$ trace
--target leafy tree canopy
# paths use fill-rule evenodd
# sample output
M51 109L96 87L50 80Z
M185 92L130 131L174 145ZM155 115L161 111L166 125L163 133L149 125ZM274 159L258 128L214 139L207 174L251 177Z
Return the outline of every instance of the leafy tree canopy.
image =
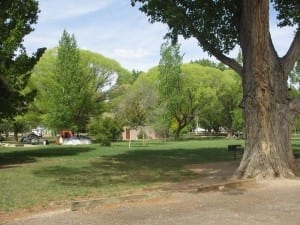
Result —
M245 143L244 156L235 174L235 178L257 177L261 178L272 177L283 177L294 176L296 165L290 142L291 132L291 125L296 117L300 112L300 97L292 99L289 96L287 81L296 61L300 54L300 0L210 0L206 1L202 0L193 1L189 0L131 0L132 5L138 4L141 10L150 18L150 22L161 22L169 25L169 31L167 35L176 41L179 34L186 38L194 37L203 49L234 70L242 77L243 95L242 107L245 120L245 133L247 139ZM294 36L289 48L283 57L278 56L270 35L270 4L277 14L278 26L292 26L295 31ZM243 63L227 56L229 52L238 45L241 47Z
M30 106L31 118L36 117L35 121L40 121L40 124L45 124L46 118L49 112L49 109L53 108L53 101L63 100L62 95L63 97L62 89L66 94L68 88L72 87L71 83L74 82L73 89L77 84L81 86L74 89L76 90L73 94L69 93L68 96L73 102L77 101L77 111L80 118L85 118L82 122L81 129L85 129L85 124L87 124L87 116L96 115L100 115L102 112L110 110L109 106L115 102L116 97L122 94L127 83L131 83L131 75L129 71L121 67L119 63L100 54L85 50L76 49L78 50L80 56L76 66L71 66L67 68L77 68L77 70L71 73L76 77L69 75L65 72L58 72L57 68L58 54L59 48L57 47L44 52L45 53L35 67L29 83L32 88L37 90L37 94L34 102ZM66 116L70 110L61 110ZM67 57L74 58L75 52ZM51 98L57 92L56 96L52 102ZM61 107L66 106L70 103L63 103ZM65 64L73 62L70 58ZM64 119L69 125L71 122ZM70 118L73 117L69 115L66 117ZM81 75L76 72L81 71ZM80 87L82 91L78 91ZM72 39L71 35L68 36Z
M208 0L210 1L202 0L197 1L183 0L131 0L132 6L138 5L140 10L147 15L151 23L160 22L167 24L169 27L169 31L165 36L170 37L176 42L179 34L186 38L195 37L199 42L204 50L215 56L216 56L220 61L236 65L231 65L237 72L241 72L239 67L230 59L223 55L230 52L236 45L240 45L241 38L240 35L240 30L243 24L241 24L242 2L241 0ZM295 26L299 32L300 25L300 2L297 0L282 1L284 0L272 0L273 6L277 12L278 26Z
M1 1L0 4L0 81L0 89L1 93L0 100L0 119L7 118L12 118L16 115L21 114L26 111L29 102L32 101L35 94L35 90L24 91L31 73L32 69L41 56L45 49L38 49L36 53L32 56L28 56L22 43L24 36L33 31L32 25L36 23L38 18L37 15L39 11L38 6L38 2L33 0L27 0L25 1L17 0L15 1Z

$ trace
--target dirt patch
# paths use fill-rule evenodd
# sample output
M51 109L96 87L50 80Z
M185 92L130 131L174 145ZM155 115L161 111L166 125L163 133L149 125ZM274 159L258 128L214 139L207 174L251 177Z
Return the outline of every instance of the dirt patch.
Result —
M300 180L292 180L283 179L277 180L259 181L259 187L247 189L230 189L226 191L221 191L204 193L174 192L168 198L158 199L151 199L146 201L130 202L107 205L95 207L74 212L68 211L63 211L52 213L34 215L30 217L15 220L6 224L9 225L64 225L68 224L77 225L85 224L94 225L152 225L170 225L168 224L181 225L185 224L194 225L210 225L214 224L233 225L280 225L285 224L294 225L298 225L300 220Z
M281 224L298 225L300 220L300 179L283 179L258 181L258 185L254 185L240 187L219 189L216 191L205 193L200 193L196 190L202 185L210 185L222 183L229 181L238 164L235 160L230 162L224 162L189 165L185 167L198 175L196 179L181 182L150 190L145 190L145 192L167 191L172 194L162 198L142 199L137 201L127 202L119 202L110 204L96 205L73 212L68 208L39 212L28 213L16 212L14 214L6 215L0 214L0 223L11 225L28 224L32 225L71 224L85 224L96 225L100 224L111 225L142 224L146 225L158 224L162 225L167 224L187 224L191 225L195 224L246 224L259 224L263 225L272 224Z
M239 161L231 161L227 162L220 162L214 163L196 164L188 165L184 168L191 171L196 174L197 174L197 178L192 180L187 180L169 185L162 189L166 191L187 192L193 192L197 191L198 187L201 186L213 185L226 182L226 181L230 181L234 172L239 165Z

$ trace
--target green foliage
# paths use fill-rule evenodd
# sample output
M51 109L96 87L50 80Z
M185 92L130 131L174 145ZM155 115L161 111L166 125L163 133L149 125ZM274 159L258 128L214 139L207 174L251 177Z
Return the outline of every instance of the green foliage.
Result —
M291 91L290 96L293 97L297 97L295 96L299 95L300 89L300 57L299 57L295 64L295 65L292 71L290 72L289 77L289 82Z
M293 132L294 130L297 134L300 130L300 117L299 116L294 120L293 127Z
M116 119L108 116L101 116L103 117L92 118L90 122L88 127L90 134L96 137L96 141L100 143L101 145L106 146L110 146L111 142L115 141L120 140L120 136L123 130L122 125L119 120Z
M299 28L300 20L300 2L297 0L290 0L286 1L280 0L271 0L272 3L273 1L274 6L278 13L277 18L279 21L278 25L281 27L288 26L298 26L298 30L300 27Z
M240 43L240 30L243 24L241 24L242 4L243 1L239 0L229 0L225 1L221 0L193 1L179 0L175 1L171 0L167 0L163 1L159 0L130 0L133 6L138 5L140 10L146 14L149 18L150 22L161 22L167 24L170 30L167 36L171 37L176 41L179 34L185 38L189 38L193 36L197 38L204 50L214 54L215 55L219 55L223 53L227 53ZM278 0L272 0L274 7L278 13L277 17L279 21L278 25L282 27L285 26L296 26L299 30L300 18L300 4L298 0L290 0L286 1Z
M117 61L108 58L100 54L85 50L80 50L80 56L82 64L86 70L93 74L95 78L95 88L100 91L105 92L109 91L113 92L114 89L118 89L118 86L125 84L128 84L132 82L132 76L130 72L122 67Z
M18 133L24 132L26 128L29 128L27 127L26 126L26 121L24 121L23 117L17 116L12 122L12 126L14 134L14 138L17 143L18 139Z
M9 133L12 129L11 124L10 122L6 120L2 120L0 123L0 134L3 133L7 134L6 135L7 137Z
M121 118L125 125L129 126L131 128L135 129L140 126L144 126L146 122L147 118L147 112L145 106L144 104L143 106L143 100L139 94L138 92L129 92L124 96L123 100L119 105L119 110L118 110L120 118Z
M242 117L234 117L234 111L238 110L241 114L241 108L240 110L239 106L242 100L242 89L241 80L239 76L234 71L230 70L227 70L223 72L223 74L222 85L220 85L220 89L218 91L218 98L221 104L222 108L222 116L221 114L222 119L221 126L226 129L229 133L233 128L233 124L235 119L241 120L239 119ZM239 122L240 126L242 126L241 122Z
M56 115L61 117L66 116L71 117L68 113L72 111L69 106L63 102L63 92L70 91L70 87L74 89L74 93L70 93L67 102L71 99L73 103L77 102L77 118L75 124L72 128L75 129L85 130L87 122L90 116L96 116L106 111L110 111L112 107L117 101L117 97L121 95L124 91L122 87L131 82L131 76L129 72L123 68L114 60L105 57L99 54L84 50L78 50L80 57L80 61L77 65L78 69L82 73L75 77L69 76L69 83L76 82L73 86L68 84L67 78L62 79L56 68L58 57L58 47L47 51L41 59L34 69L33 75L29 84L37 90L37 95L34 102L30 107L32 113L31 117L36 117L36 120L44 123L49 116L49 112L53 107L54 102L59 101L62 109L56 111L64 115ZM71 128L72 124L69 120L67 125ZM53 101L49 101L49 98L53 98ZM55 124L59 120L53 120ZM73 62L70 59L68 63ZM62 107L69 107L68 109Z
M238 75L231 70L226 70L222 71L212 68L207 67L202 69L201 74L205 73L198 82L199 85L204 86L201 88L206 88L206 93L210 93L210 100L206 101L206 103L199 111L199 120L202 127L209 130L214 129L212 130L218 131L221 127L225 128L229 132L233 132L233 124L235 119L234 115L234 111L238 109L241 101L242 95L241 81Z
M158 72L153 73L150 72L146 74L141 74L132 86L132 90L139 96L141 106L145 109L146 115L146 124L155 120L153 113L156 109L159 101L158 82L157 78L158 76Z
M176 118L178 123L177 126L177 133L176 138L178 138L179 132L183 128L181 122L180 113L184 99L182 92L183 91L182 76L181 65L182 67L182 58L183 58L180 54L180 46L176 44L170 44L168 41L162 44L160 53L161 57L159 64L159 81L160 107L164 108L163 112L166 112L161 115L166 125L171 122L172 118Z
M161 22L167 24L169 27L170 32L167 34L173 39L177 39L178 35L182 35L185 39L197 34L197 38L201 39L201 44L204 50L209 51L213 49L216 52L223 52L227 53L235 47L239 40L238 27L236 21L240 12L241 6L241 1L237 0L221 1L188 1L184 0L176 1L168 0L164 1L156 0L131 0L133 6L138 2L140 5L140 10L146 14L150 19L151 22Z
M30 78L29 83L30 88L35 89L37 93L33 102L29 106L29 111L24 115L33 126L40 124L44 124L45 125L44 121L45 121L46 114L51 107L51 103L49 94L55 85L54 72L55 63L56 65L57 48L54 49L50 49L46 51L35 66L33 70L32 75ZM38 124L35 123L38 122Z
M289 95L292 98L296 98L300 93L300 57L299 57L295 64L294 68L289 75L290 90ZM296 132L300 130L300 118L299 116L294 120L293 127L293 128Z
M223 64L217 64L207 60L200 60L189 64L181 65L181 57L179 54L179 47L168 46L168 43L162 46L162 57L160 67L160 74L159 79L161 99L161 109L165 107L166 110L161 110L167 114L162 114L177 138L179 134L195 117L199 118L200 124L205 128L209 130L213 129L217 132L222 127L232 133L233 127L233 121L235 118L233 112L237 109L242 97L241 81L238 75L231 70L227 69Z
M93 103L94 108L91 112L91 115L96 117L105 112L113 112L118 104L127 87L132 81L132 77L130 72L122 67L119 63L102 55L85 50L81 50L80 52L82 63L86 71L89 71L93 78L93 84L92 84L94 92Z
M244 131L244 120L242 112L242 110L238 108L234 109L231 113L232 113L232 130L242 132Z
M180 46L178 45L169 44L169 41L162 44L160 53L161 57L159 64L159 90L161 97L162 101L169 99L168 103L167 103L169 107L174 107L174 105L182 90L182 82L181 78L182 74L181 72L182 58L183 58L180 54Z
M55 69L53 75L53 81L49 83L48 101L50 105L46 120L47 126L55 130L70 129L77 131L82 131L88 120L88 113L91 108L91 91L90 81L91 77L88 73L86 77L85 75L80 60L80 55L74 35L71 35L64 31L61 39L59 42L59 46L57 52L57 58L55 62Z
M145 74L141 74L134 84L130 90L136 90L139 96L140 96L140 100L145 107L146 117L146 125L151 125L159 136L168 136L169 123L164 115L168 114L165 107L160 107L159 100L160 96L159 91L159 67L154 67Z
M155 67L148 71L148 73L140 76L134 84L128 90L128 92L139 89L137 96L142 97L143 101L149 103L149 107L144 109L147 113L147 124L152 126L160 136L168 137L168 132L175 134L178 129L179 125L186 123L181 129L180 133L190 130L196 126L195 117L202 127L209 130L213 129L217 132L221 126L229 131L242 130L243 122L241 111L239 107L242 95L241 85L241 81L238 75L231 70L227 69L223 71L218 69L206 66L202 66L198 63L181 64L180 86L182 92L178 92L179 97L174 99L175 109L171 115L170 107L165 107L167 98L171 97L166 93L166 100L161 95L158 90L162 87L159 79L161 76L159 67ZM173 81L169 78L164 81ZM183 123L178 120L182 118ZM175 94L177 90L173 90ZM240 114L240 117L235 116ZM238 129L236 124L239 124Z
M2 1L0 4L0 19L1 23L0 32L0 89L1 93L0 100L0 119L7 118L12 118L17 115L22 114L27 110L28 103L32 101L36 93L35 90L24 90L27 85L28 80L31 74L32 69L43 53L45 49L38 49L36 53L32 56L28 56L22 43L24 36L33 31L32 25L37 22L38 7L38 3L32 0L24 1L16 0L18 1Z
M227 68L226 67L223 63L217 63L212 61L208 59L201 59L203 60L199 60L191 61L191 63L196 63L201 65L202 66L210 67L219 69L219 70L223 71Z
M132 73L132 80L133 82L142 74L144 73L141 71L133 70Z
M150 123L154 118L153 114L153 110L157 107L158 95L157 85L156 74L152 75L143 73L140 73L132 85L128 84L124 90L124 93L121 98L117 105L116 110L118 116L122 121L124 125L129 127L135 129L140 126L143 126Z

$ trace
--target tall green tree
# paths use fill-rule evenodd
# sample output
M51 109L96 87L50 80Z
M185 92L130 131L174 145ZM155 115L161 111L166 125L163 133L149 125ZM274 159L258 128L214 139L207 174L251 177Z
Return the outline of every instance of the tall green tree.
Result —
M82 131L87 123L89 118L89 113L93 104L92 93L93 92L90 80L93 78L89 74L85 75L80 59L80 55L74 35L70 35L67 31L64 31L60 41L59 42L59 46L57 50L56 69L53 74L53 81L49 85L48 99L50 106L46 120L48 127L55 130L66 129L71 129L77 131Z
M220 63L216 63L206 59L201 60L197 60L190 63L196 63L201 65L205 67L214 68L222 71L222 73L217 71L210 73L210 77L207 77L207 85L211 85L211 86L215 91L216 96L213 101L207 104L206 111L202 112L202 116L200 120L202 126L209 130L213 129L214 131L218 131L221 127L227 130L228 137L231 137L235 131L243 131L243 120L241 116L241 110L239 106L242 99L241 79L233 70L229 69L224 64ZM236 60L240 63L242 63L241 53L240 52Z
M85 80L81 84L83 93L84 91L87 97L85 101L82 102L81 109L87 109L86 118L89 118L86 124L95 127L94 122L103 117L99 116L104 112L109 112L113 109L113 105L117 104L119 96L123 94L124 90L123 86L126 86L126 83L131 83L131 75L129 71L121 67L119 63L100 54L85 50L79 50L80 56L80 63L82 66L82 80ZM30 123L37 122L46 125L45 121L47 121L48 113L52 108L54 103L52 103L58 100L52 95L55 91L63 89L62 83L57 79L57 74L58 46L46 52L35 67L29 83L31 87L37 90L37 94L34 101L30 106L30 115L28 119L36 118ZM79 94L73 100L79 100ZM90 117L98 118L90 121ZM50 97L55 99L53 101L49 101ZM83 130L87 127L85 126L81 128ZM61 92L57 94L61 96Z
M129 127L129 129L134 129L135 131L138 127L142 127L146 125L147 119L147 110L146 106L143 101L142 93L137 89L133 89L133 90L127 92L123 97L122 101L119 103L118 108L118 115L121 120L122 120L124 125ZM129 149L131 146L131 138L130 136L129 145Z
M217 97L219 102L220 102L222 114L221 115L221 126L226 129L229 137L231 137L238 127L234 127L237 123L240 119L238 116L239 111L241 112L240 105L242 98L241 78L232 70L224 70L222 73L222 77L221 84L217 93ZM239 130L243 132L243 129Z
M176 44L171 44L167 41L168 42L163 43L161 47L160 54L161 56L159 64L159 83L160 103L163 108L165 108L164 112L166 113L161 116L165 119L166 126L174 117L177 123L177 128L175 134L175 139L179 139L180 132L186 124L185 119L181 112L182 108L183 98L182 91L183 87L182 80L182 73L181 69L183 56L180 55L180 46Z
M95 89L98 94L98 97L96 97L96 102L102 102L105 100L111 100L117 96L122 94L122 90L121 86L124 85L126 86L127 84L132 83L132 76L130 72L122 67L117 61L108 58L100 54L85 50L80 50L80 53L82 64L87 72L88 71L93 76Z
M32 69L39 59L44 51L44 49L38 49L36 53L32 56L28 56L23 45L23 38L31 32L33 31L32 26L37 22L39 10L38 7L38 2L33 0L16 0L14 1L1 1L0 4L0 78L0 120L4 118L9 118L13 119L16 115L22 115L27 109L28 103L32 101L35 95L35 90L24 90L27 85L28 80L31 74Z
M45 122L46 114L51 107L52 101L49 101L49 94L51 96L52 88L55 84L54 74L56 62L57 52L57 48L52 49L48 49L43 55L35 66L34 68L28 84L31 89L35 89L37 92L33 102L29 106L29 112L25 113L31 115L29 116L25 115L25 117L28 117L32 126L41 125L46 125ZM31 122L35 121L35 123Z
M300 2L296 0L289 0L285 1L277 0L230 0L226 1L220 0L199 1L173 0L162 1L158 0L131 0L132 5L139 4L141 10L149 16L151 22L159 21L169 26L169 36L176 40L179 34L186 38L194 37L203 49L234 70L241 76L243 91L243 99L242 104L245 121L245 128L246 138L244 154L239 167L235 173L236 178L256 177L261 178L295 176L296 163L290 143L293 122L300 112L300 97L289 99L288 80L289 74L300 55ZM293 26L295 31L293 40L285 55L281 58L277 53L270 35L270 23L269 14L271 5L277 14L278 23L279 27ZM235 59L229 57L228 53L238 44L242 51L243 64L238 63Z
M188 125L193 125L189 123L197 117L200 125L208 130L213 130L217 131L222 127L228 130L228 132L232 131L243 130L239 115L240 115L239 104L241 100L241 94L240 79L234 71L228 69L224 71L214 68L206 66L202 66L197 63L190 63L181 65L181 71L182 75L181 79L182 91L181 89L182 102L176 102L181 104L181 110L178 114L178 117L188 117L189 121ZM174 116L168 110L164 104L158 104L165 99L159 100L159 94L160 76L159 67L154 67L145 74L140 75L138 79L127 90L128 93L135 92L144 108L146 112L147 119L146 124L152 126L157 132L163 136L166 129L175 134L178 128L178 124ZM161 115L169 115L169 120L166 120L166 116ZM125 104L128 101L124 100Z
M167 115L166 108L160 104L159 105L161 95L159 93L159 69L157 66L152 68L146 73L141 74L133 84L129 90L136 92L140 99L141 104L145 110L146 114L146 123L144 124L151 126L156 132L159 136L166 137L168 134L169 127L169 123L163 115Z
M214 101L217 101L216 95L215 86L222 83L212 79L217 77L217 74L222 72L216 69L207 67L203 67L197 64L188 64L182 65L182 57L179 52L179 45L170 45L166 43L162 45L161 52L161 58L159 68L159 80L160 105L159 107L161 114L160 116L164 119L166 125L174 135L175 139L179 138L182 131L197 115L205 113L204 112L207 108L207 116L212 114L219 109L221 116L221 107L216 107L209 113L207 105ZM208 80L203 77L207 77L207 73L212 73L211 85L208 85ZM220 122L217 126L212 125L215 129L220 127Z

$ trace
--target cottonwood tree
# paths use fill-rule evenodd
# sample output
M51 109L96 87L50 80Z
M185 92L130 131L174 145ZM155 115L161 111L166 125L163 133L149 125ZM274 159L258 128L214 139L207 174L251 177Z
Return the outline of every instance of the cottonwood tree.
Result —
M188 64L182 65L182 57L179 52L179 45L173 45L166 42L161 46L161 57L159 67L159 74L158 78L159 86L160 99L158 108L162 111L160 117L163 117L162 121L166 124L168 124L171 131L173 131L175 139L179 139L181 133L184 128L189 125L197 114L202 117L203 111L214 99L218 102L215 92L222 89L221 88L215 88L226 82L220 82L222 76L218 76L223 72L214 68L204 67L197 64ZM222 111L221 107L215 107L213 111L219 110L219 115L221 115ZM223 89L221 93L227 93ZM219 123L217 128L219 128L221 123ZM208 114L212 114L212 112L208 112ZM207 80L209 74L211 74ZM209 86L208 83L212 83Z
M123 101L120 102L118 108L119 106L118 112L119 116L123 122L125 126L128 126L130 130L132 129L136 131L138 127L142 127L146 125L147 117L147 112L146 107L143 103L143 99L141 98L141 94L138 90L134 90L125 94L125 96L123 96ZM129 143L129 149L131 146L131 136L130 134Z
M194 86L198 85L202 90L206 90L206 96L212 96L207 100L204 99L205 102L199 110L198 115L198 120L201 126L209 131L219 132L221 127L227 131L228 137L232 137L236 127L234 127L236 117L241 99L241 82L239 76L233 71L229 69L222 71L218 69L210 67L205 66L205 67L193 63L188 66L198 68L198 77L192 81Z
M39 10L37 1L31 0L25 1L18 0L14 1L1 1L0 4L0 78L0 119L7 118L12 119L17 115L23 114L27 109L28 105L33 99L35 95L35 90L25 90L32 69L44 52L43 48L39 49L32 56L28 56L25 48L23 45L23 38L31 32L33 31L33 25L37 22Z
M53 74L52 81L49 82L48 101L50 105L46 120L48 127L55 130L66 129L72 129L76 131L82 131L87 123L89 118L89 112L92 108L93 104L93 99L91 98L93 90L90 81L92 78L89 74L85 75L80 59L80 55L74 35L71 35L65 30L59 42L59 46L57 50L57 58L55 62L56 69Z
M236 129L233 124L237 125L236 120L238 115L238 111L241 111L239 107L242 98L241 81L239 77L234 71L230 70L224 70L222 73L222 78L220 83L219 88L216 94L217 94L218 99L221 104L222 113L221 116L221 121L222 127L226 129L229 138L233 136Z
M94 107L89 109L89 115L98 115L107 110L106 105L113 101L115 97L121 94L120 87L123 83L131 83L131 75L129 71L121 67L119 63L100 54L93 52L79 49L80 59L80 63L82 66L82 78L84 81L83 88L87 93L89 100L92 100L92 104L90 101L84 101ZM52 90L57 84L58 80L56 76L56 64L58 53L58 48L56 47L46 51L34 68L29 84L38 91L34 102L30 106L31 113L35 113L36 120L43 122L43 119L50 109L52 104L49 100L53 92ZM74 100L80 98L78 96ZM62 90L62 87L58 89Z
M166 23L169 27L169 36L176 40L179 34L186 38L195 37L203 49L234 70L241 76L243 89L243 99L241 104L245 120L245 128L246 138L244 154L239 167L234 174L236 178L254 177L258 178L281 177L295 176L296 163L290 143L293 121L300 112L300 98L290 99L288 88L288 76L300 54L300 4L299 0L271 0L230 0L226 1L222 0L193 1L187 0L131 0L132 5L139 4L140 10L148 16L151 22L159 22ZM278 23L279 27L292 26L295 30L294 37L289 48L283 57L279 56L274 46L270 33L270 7L271 3L277 14ZM239 64L235 59L229 57L228 53L238 44L242 50L243 64Z
M126 92L123 94L114 111L115 112L115 116L119 118L121 123L131 129L137 130L138 128L142 128L143 142L144 143L145 132L144 132L145 126L152 124L153 120L155 120L153 113L157 106L158 96L157 84L156 74L154 78L152 74L139 72L139 74L132 84L127 84ZM131 143L131 136L129 142L129 148Z
M161 107L165 108L163 116L165 122L170 122L173 117L176 122L175 139L179 139L180 131L190 122L191 118L190 114L186 115L185 111L183 111L185 97L182 92L183 92L183 76L181 68L182 64L182 60L183 56L180 55L180 46L176 44L174 45L166 42L161 45L160 53L161 57L159 64L159 85L160 103Z

